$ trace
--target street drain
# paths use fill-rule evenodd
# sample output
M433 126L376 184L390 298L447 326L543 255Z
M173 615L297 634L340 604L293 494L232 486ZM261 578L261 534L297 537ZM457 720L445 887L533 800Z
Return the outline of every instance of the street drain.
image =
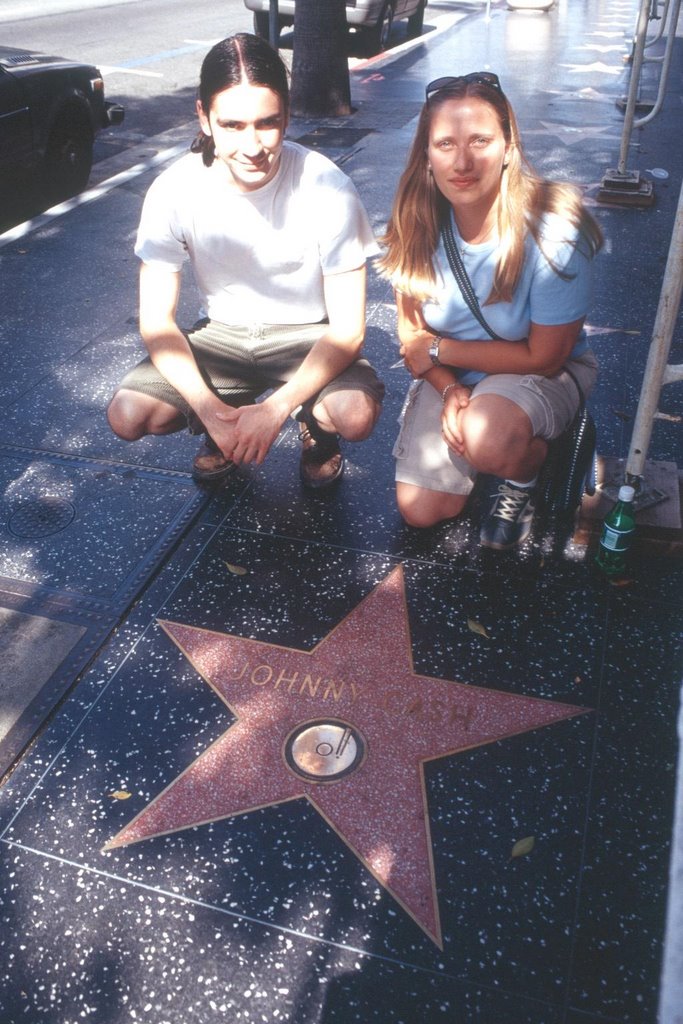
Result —
M72 503L60 498L52 496L45 496L35 501L29 502L18 507L11 515L8 522L8 529L15 536L26 539L34 539L52 535L65 530L75 518L75 508Z

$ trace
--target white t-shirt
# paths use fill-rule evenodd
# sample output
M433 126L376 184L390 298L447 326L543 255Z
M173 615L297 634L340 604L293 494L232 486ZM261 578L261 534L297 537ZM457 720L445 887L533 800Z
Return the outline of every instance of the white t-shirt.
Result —
M203 305L201 315L226 324L286 324L315 323L327 318L322 277L356 269L379 251L365 210L351 180L328 158L287 140L283 145L278 173L261 188L243 193L229 186L226 167L217 159L208 169L199 154L189 154L161 173L150 188L144 202L135 250L143 262L177 271L190 259Z
M511 301L483 306L491 291L497 259L498 240L474 245L464 243L459 235L455 221L451 219L455 241L463 256L463 261L486 321L501 338L512 341L525 339L529 335L530 324L555 325L572 322L586 315L592 296L592 261L587 247L575 227L557 215L546 215L541 226L542 250L529 233L526 238L523 270ZM490 340L469 309L452 274L441 238L434 260L437 281L437 290L434 300L423 303L423 314L429 326L444 335L464 340ZM458 371L458 378L469 387L486 375L462 367ZM588 341L582 332L570 356L577 357L588 349ZM568 277L560 276L551 266L548 257Z

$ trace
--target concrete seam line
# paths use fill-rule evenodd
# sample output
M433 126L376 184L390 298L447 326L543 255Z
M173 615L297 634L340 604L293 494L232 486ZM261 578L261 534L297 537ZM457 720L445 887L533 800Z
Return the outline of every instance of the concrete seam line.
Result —
M94 201L116 188L151 169L172 159L189 149L186 141L156 154L151 158L115 175L92 188L88 189L76 196L50 208L39 215L12 228L0 235L0 248L23 237L76 208Z

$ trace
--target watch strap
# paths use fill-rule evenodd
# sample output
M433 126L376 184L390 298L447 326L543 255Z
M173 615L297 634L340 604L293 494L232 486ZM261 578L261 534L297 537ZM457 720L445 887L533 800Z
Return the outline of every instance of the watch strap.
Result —
M439 358L439 348L440 344L443 339L440 334L435 334L429 346L429 355L433 365L438 367L443 365Z

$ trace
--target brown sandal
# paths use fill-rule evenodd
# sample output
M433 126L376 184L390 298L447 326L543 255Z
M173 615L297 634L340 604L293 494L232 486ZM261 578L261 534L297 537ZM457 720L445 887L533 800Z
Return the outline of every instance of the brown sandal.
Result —
M235 469L235 464L225 457L213 440L206 434L202 443L195 456L192 469L192 475L194 480L201 483L211 483L220 481L227 477Z
M327 488L340 479L344 470L344 457L340 449L338 435L323 431L310 413L301 421L300 436L303 446L300 463L300 478L305 487L317 490Z

